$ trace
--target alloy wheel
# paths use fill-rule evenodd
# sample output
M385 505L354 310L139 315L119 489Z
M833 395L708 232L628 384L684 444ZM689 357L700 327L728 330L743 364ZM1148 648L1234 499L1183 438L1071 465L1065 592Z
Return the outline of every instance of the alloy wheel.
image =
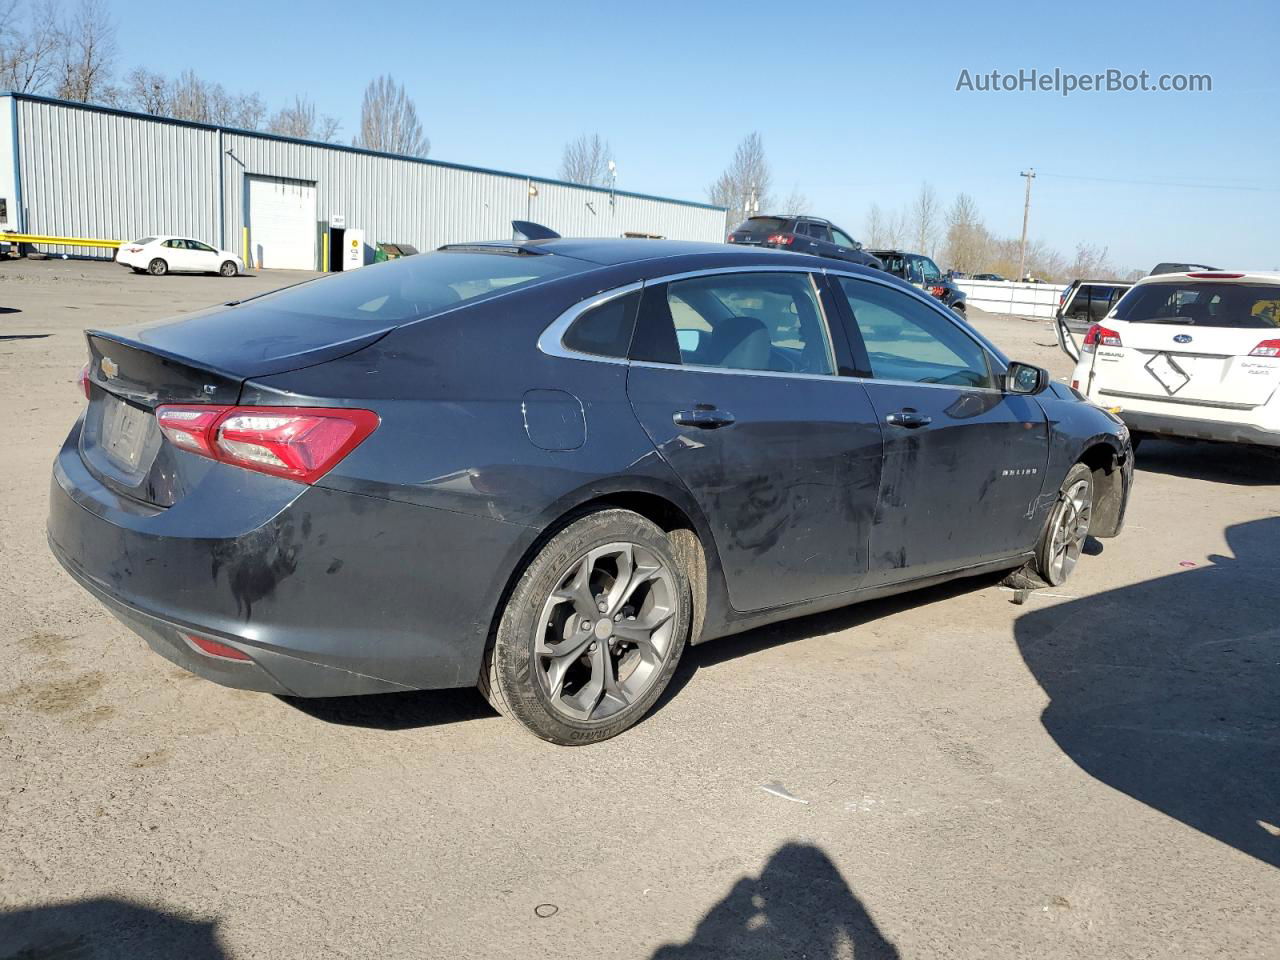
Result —
M658 678L672 651L677 598L674 574L659 556L643 545L619 541L594 548L568 566L546 600L537 624L533 655L538 682L554 710L577 721L596 721L612 716L643 697Z
M1091 498L1091 485L1088 479L1079 479L1062 493L1056 508L1052 523L1049 564L1053 582L1061 583L1070 575L1080 556L1089 531L1092 507Z

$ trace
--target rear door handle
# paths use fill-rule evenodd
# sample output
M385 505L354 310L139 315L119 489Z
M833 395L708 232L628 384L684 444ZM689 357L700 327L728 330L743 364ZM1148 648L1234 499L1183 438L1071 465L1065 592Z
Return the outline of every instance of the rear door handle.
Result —
M692 410L682 410L673 414L672 419L676 425L703 429L716 429L731 425L735 422L735 417L729 412L716 409L703 409L697 408Z
M887 415L885 419L887 424L913 429L928 425L932 422L931 417L921 414L913 410L908 409Z

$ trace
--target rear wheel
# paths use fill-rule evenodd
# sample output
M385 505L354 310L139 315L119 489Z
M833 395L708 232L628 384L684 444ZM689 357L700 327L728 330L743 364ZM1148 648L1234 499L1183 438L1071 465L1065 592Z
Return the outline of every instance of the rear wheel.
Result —
M1091 468L1078 462L1069 471L1062 485L1047 526L1038 545L1036 560L1036 571L1045 582L1053 586L1061 585L1069 578L1080 556L1089 532L1093 502L1093 478Z
M168 271L168 264L163 258L155 258L150 263L148 267L148 272L154 276L164 276Z
M221 265L220 272L221 276L229 278L238 275L238 266L232 261L226 261Z
M496 710L515 719L539 737L557 744L580 745L611 738L636 723L661 695L675 669L689 633L691 600L687 575L674 558L668 538L659 527L631 511L611 509L584 516L553 537L527 566L505 607L480 680L481 690Z

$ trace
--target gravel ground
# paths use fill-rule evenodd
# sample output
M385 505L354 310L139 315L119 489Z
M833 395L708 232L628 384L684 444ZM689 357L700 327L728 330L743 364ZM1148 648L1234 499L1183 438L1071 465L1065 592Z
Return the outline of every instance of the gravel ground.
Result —
M80 329L172 314L299 279L279 272L241 279L134 276L105 263L0 262L0 505L0 958L498 957L1183 957L1280 957L1280 653L1280 463L1253 451L1155 442L1143 447L1127 531L1084 560L1069 584L1018 604L989 577L771 627L690 650L668 696L640 727L608 743L576 749L551 748L493 714L472 690L299 703L221 688L185 675L128 633L56 566L43 541L50 460L82 404L76 380L85 352ZM1046 323L979 315L974 320L1012 355L1068 373Z

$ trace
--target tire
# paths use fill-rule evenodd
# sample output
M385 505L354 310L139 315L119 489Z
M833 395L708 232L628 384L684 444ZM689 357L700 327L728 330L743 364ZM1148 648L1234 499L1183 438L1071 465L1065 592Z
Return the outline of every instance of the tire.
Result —
M1093 503L1093 478L1091 468L1078 462L1071 468L1063 482L1046 526L1036 550L1035 573L1050 586L1058 586L1066 582L1079 558L1088 535Z
M166 275L168 271L168 264L163 258L155 258L149 264L147 269L150 274L157 277Z
M239 272L237 265L232 261L225 261L221 266L219 272L222 277L229 278L237 276Z
M667 687L686 642L692 617L692 600L686 573L674 557L669 539L659 527L629 510L607 509L579 518L547 542L523 571L504 609L492 645L487 649L479 687L492 706L544 740L561 745L583 745L614 737L639 721ZM621 573L627 568L633 573L624 580ZM634 573L648 574L633 580Z

